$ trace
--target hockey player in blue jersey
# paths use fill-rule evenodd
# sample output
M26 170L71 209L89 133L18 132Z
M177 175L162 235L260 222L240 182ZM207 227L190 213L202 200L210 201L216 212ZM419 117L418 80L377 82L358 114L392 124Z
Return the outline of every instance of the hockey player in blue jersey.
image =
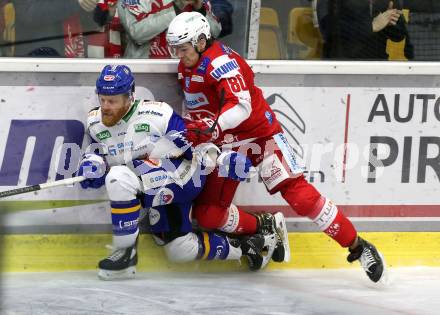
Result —
M93 142L99 143L104 148L99 154L91 153L86 154L80 165L79 174L88 177L81 184L83 188L98 188L105 185L110 200L113 231L113 253L99 262L99 278L107 280L130 277L135 274L137 261L137 240L139 232L139 216L142 206L147 209L147 217L156 244L163 245L168 259L175 262L183 262L199 259L229 259L238 260L243 255L248 258L250 270L262 269L270 260L279 239L278 231L274 225L264 234L257 234L238 238L226 236L222 233L195 231L192 226L191 217L192 200L202 191L208 168L200 161L210 156L219 166L225 175L237 180L243 180L249 171L250 163L245 157L235 152L223 152L217 156L217 147L208 146L211 150L193 150L183 136L184 126L183 120L167 103L159 102L134 100L134 79L129 68L123 65L109 65L104 67L96 82L96 91L101 106L88 112L87 130ZM268 252L266 256L262 254L263 250ZM282 249L277 248L278 256Z

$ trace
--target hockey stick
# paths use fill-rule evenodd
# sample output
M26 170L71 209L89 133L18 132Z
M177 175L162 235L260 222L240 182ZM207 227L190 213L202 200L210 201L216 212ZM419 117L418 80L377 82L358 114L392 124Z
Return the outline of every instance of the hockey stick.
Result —
M45 189L50 188L61 186L71 185L75 183L81 182L87 178L83 176L75 176L77 177L69 178L52 182L48 182L46 183L29 186L24 187L0 192L0 198L31 192Z

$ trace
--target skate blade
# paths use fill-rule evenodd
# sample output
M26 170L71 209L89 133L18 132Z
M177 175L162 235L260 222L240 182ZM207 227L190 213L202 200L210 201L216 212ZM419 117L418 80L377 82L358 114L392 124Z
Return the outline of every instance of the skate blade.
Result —
M264 238L265 240L263 250L264 248L264 253L262 253L263 260L260 269L264 269L269 262L270 262L277 243L277 238L276 234L272 234L268 235L265 235Z
M109 281L115 280L130 279L134 278L136 273L136 266L132 266L125 269L116 271L114 270L109 270L99 269L98 273L98 277L100 280Z
M380 257L381 257L383 265L383 271L381 277L376 283L379 287L385 288L389 286L391 283L389 276L388 269L386 265L386 262L381 252L379 250L378 252Z
M290 246L289 242L287 229L285 220L284 215L280 212L276 212L278 213L274 214L276 225L276 230L279 237L282 240L285 252L284 257L284 262L289 262L291 258L290 250Z

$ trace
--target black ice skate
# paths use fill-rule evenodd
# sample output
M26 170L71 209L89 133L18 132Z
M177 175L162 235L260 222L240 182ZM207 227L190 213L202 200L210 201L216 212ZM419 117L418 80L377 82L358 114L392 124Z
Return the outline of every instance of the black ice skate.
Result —
M249 264L250 270L255 271L262 269L267 265L271 258L275 249L277 242L277 237L275 233L266 235L256 234L242 239L241 244L242 254L247 257Z
M98 265L99 269L98 276L101 280L109 280L124 279L133 278L136 273L136 267L138 258L137 253L137 239L136 242L132 247L117 249L108 257L100 261Z
M277 235L277 244L272 256L272 260L276 262L283 262L281 261L290 262L290 248L287 231L286 224L284 216L281 212L277 212L276 214L266 213L257 214L256 216L258 221L258 232L264 235L274 233Z
M347 258L347 261L351 263L356 260L359 260L368 277L374 282L377 282L382 279L385 273L385 265L384 260L382 255L375 247L375 246L358 236L358 246L353 249L349 249L350 253Z

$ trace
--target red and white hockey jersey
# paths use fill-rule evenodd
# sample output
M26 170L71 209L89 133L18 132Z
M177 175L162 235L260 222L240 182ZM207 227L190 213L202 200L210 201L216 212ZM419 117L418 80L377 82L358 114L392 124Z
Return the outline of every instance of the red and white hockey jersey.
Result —
M215 140L215 144L220 145L238 142L249 142L256 138L262 138L281 132L281 127L270 107L264 99L261 89L254 85L254 73L244 59L234 51L220 42L215 41L201 56L197 64L192 68L186 68L180 61L178 69L178 80L184 92L186 110L184 114L186 119L197 120L204 118L210 118L214 121L219 115L218 124L221 130L220 137ZM219 104L222 93L224 96L223 105Z

